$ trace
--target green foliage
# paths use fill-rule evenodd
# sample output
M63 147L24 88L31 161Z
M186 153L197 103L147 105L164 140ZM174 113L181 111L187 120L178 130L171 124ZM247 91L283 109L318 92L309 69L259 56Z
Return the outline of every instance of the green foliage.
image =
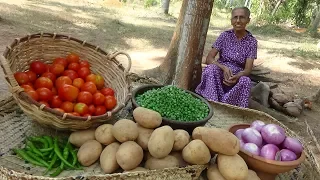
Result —
M148 8L149 7L155 6L161 3L160 1L162 0L145 0L144 3L144 7Z

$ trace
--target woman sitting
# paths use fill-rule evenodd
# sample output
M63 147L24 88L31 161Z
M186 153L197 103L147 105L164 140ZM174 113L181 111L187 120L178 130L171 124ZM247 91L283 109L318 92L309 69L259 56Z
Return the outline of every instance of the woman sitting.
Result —
M208 64L204 69L201 81L195 91L197 93L210 101L222 102L241 107L248 107L248 101L250 96L251 82L250 78L248 76L251 72L253 66L253 62L257 57L257 40L250 32L246 30L246 26L250 21L250 9L244 7L233 8L232 13L231 22L233 29L222 32L213 45L212 44L212 49L209 53L206 59L206 64ZM215 62L215 57L219 52L219 59Z

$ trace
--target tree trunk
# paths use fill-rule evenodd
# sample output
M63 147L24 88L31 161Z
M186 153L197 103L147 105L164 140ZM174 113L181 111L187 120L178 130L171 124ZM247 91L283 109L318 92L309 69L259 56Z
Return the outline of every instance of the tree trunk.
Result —
M278 0L278 1L275 7L272 12L272 16L274 16L274 15L280 6L282 2L282 0Z
M170 0L162 0L162 8L164 13L167 14L168 14L169 10L169 8Z
M318 10L315 18L312 22L310 27L309 28L309 32L310 32L312 36L316 36L317 34L318 27L320 22L320 11Z
M154 77L164 84L172 84L184 89L193 90L199 82L201 78L201 62L208 29L213 5L213 0L184 0L180 12L179 18L166 56L162 64L157 68L145 71L144 73L148 76Z
M261 16L263 7L264 5L264 0L260 0L259 8L258 12L258 16Z

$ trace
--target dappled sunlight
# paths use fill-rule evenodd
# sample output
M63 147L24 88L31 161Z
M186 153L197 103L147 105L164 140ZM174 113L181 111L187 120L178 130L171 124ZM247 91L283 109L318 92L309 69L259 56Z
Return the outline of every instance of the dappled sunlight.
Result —
M154 68L158 66L162 63L167 52L165 49L150 49L148 50L144 50L128 51L128 52L132 59L133 64L133 68L137 70L138 71L150 69Z

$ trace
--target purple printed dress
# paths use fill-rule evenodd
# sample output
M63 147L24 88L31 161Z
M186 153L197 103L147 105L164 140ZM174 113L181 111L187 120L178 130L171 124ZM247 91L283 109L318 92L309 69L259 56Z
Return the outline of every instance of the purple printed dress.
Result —
M202 78L200 83L196 88L195 92L210 101L222 102L225 103L241 107L248 107L248 102L250 94L251 85L251 81L249 77L245 76L241 76L238 81L233 87L227 86L223 84L223 71L217 65L211 64L204 69L202 74ZM219 52L219 57L218 62L230 68L234 75L236 74L244 69L247 58L257 59L257 41L255 37L253 37L251 33L247 30L247 35L240 40L238 40L233 30L229 30L220 34L216 41L212 47L217 49Z

